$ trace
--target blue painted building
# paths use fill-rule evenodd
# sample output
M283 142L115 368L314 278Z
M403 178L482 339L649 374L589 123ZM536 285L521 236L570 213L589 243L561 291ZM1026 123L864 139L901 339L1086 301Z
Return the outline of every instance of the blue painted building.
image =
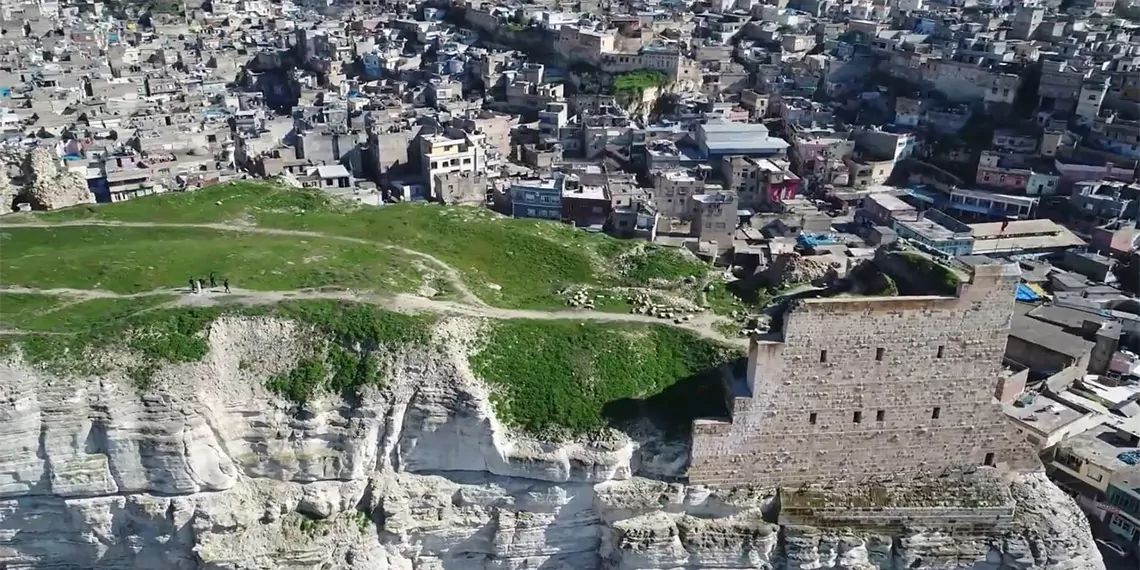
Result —
M1134 462L1129 467L1116 473L1107 488L1105 502L1112 507L1106 518L1109 529L1131 544L1140 546L1140 465ZM1140 457L1136 457L1134 461L1140 461Z
M515 183L510 189L510 196L512 207L512 216L519 218L532 218L554 220L562 220L562 192L567 181L566 176L556 172L553 178L533 180L523 180Z
M937 210L928 210L923 212L920 218L916 220L894 220L892 227L898 236L922 244L929 248L950 256L961 256L971 254L973 250L974 240L969 226Z

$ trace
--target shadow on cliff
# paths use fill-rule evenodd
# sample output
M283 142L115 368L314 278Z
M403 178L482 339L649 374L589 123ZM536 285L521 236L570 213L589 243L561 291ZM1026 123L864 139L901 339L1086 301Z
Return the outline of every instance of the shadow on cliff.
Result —
M625 398L609 402L603 408L603 413L610 425L625 433L640 444L639 454L644 455L638 462L637 475L654 479L673 480L684 475L679 470L666 464L683 463L687 458L687 450L690 443L693 420L701 418L728 419L730 414L729 406L734 378L742 378L747 361L742 357L724 366L708 369L682 379L658 393L640 398ZM671 453L685 455L671 460L664 456ZM647 423L653 428L647 431Z

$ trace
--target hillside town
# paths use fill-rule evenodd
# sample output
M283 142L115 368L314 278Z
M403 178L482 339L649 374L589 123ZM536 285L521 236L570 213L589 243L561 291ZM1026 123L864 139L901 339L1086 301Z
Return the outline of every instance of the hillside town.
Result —
M716 268L718 287L736 302L731 333L754 341L778 325L763 311L774 296L841 290L843 295L890 296L917 292L885 274L865 275L868 260L909 259L913 271L947 281L941 295L952 295L978 268L1001 260L1021 268L996 392L1008 420L1040 454L1049 476L1087 512L1108 569L1136 568L1140 560L1140 47L1140 0L705 0L554 1L220 0L139 3L84 0L4 0L0 7L0 210L5 214L127 201L249 179L314 190L377 209L404 202L462 205L675 248ZM580 291L566 296L569 310L591 311L595 300ZM662 319L688 319L660 309Z

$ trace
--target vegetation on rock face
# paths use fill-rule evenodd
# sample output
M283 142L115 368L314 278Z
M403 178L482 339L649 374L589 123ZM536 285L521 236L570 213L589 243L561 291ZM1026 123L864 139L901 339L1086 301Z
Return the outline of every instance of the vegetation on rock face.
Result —
M647 89L660 87L668 83L668 75L661 71L645 69L624 73L616 76L613 81L613 87L615 95L626 97L640 97Z
M20 346L29 361L60 373L98 373L88 352L93 349L121 349L134 355L139 361L126 372L144 389L161 365L200 361L208 352L208 340L203 333L213 321L224 315L268 316L299 321L311 325L329 341L319 356L304 357L292 372L268 380L267 386L290 400L304 401L320 390L343 392L366 384L379 385L382 381L377 354L382 349L411 344L427 344L433 318L392 313L369 305L331 301L290 301L267 307L197 307L161 308L174 297L165 294L127 298L102 298L73 303L45 295L0 292L0 328L21 331L8 340Z
M271 314L280 318L295 320L313 325L326 338L327 344L314 349L316 354L303 357L290 372L272 377L265 384L270 390L291 401L302 403L323 392L344 393L369 385L380 386L383 382L380 357L384 351L411 345L427 345L430 341L430 330L433 319L426 316L413 316L390 312L367 305L329 301L302 301L279 304L271 309Z
M955 272L941 265L929 258L919 253L908 251L904 251L897 254L902 259L907 262L916 280L920 281L924 288L930 289L934 294L945 295L955 295L961 280Z
M318 190L298 190L257 183L233 183L187 192L151 196L114 204L82 206L53 212L7 216L0 230L0 241L5 253L0 262L3 284L39 287L93 287L128 292L183 286L190 277L205 277L211 270L232 277L233 286L259 290L330 286L405 291L419 280L410 256L385 247L403 247L431 255L456 268L470 288L488 304L514 308L545 309L562 305L558 292L572 285L602 286L615 284L620 260L639 244L585 232L557 223L507 218L483 209L412 204L366 207L335 199ZM68 221L91 220L145 223L224 224L233 231L198 228L78 227L18 228L19 221ZM651 259L642 264L635 259L637 281L676 278L678 266L691 263L674 250L649 248ZM257 234L239 231L252 227L317 232L326 237ZM367 241L357 244L337 237Z
M137 357L139 363L128 372L143 387L148 384L154 370L162 364L197 361L204 357L208 348L205 338L200 334L220 313L219 309L197 307L189 308L160 308L171 297L161 295L133 298L111 298L95 299L69 304L42 295L3 293L0 297L0 324L6 329L21 331L10 340L21 347L26 358L31 362L61 373L73 372L92 373L99 371L89 353L90 348L116 348L128 351ZM29 311L32 306L42 306L43 310Z
M534 434L556 437L597 433L614 424L642 413L663 421L661 427L686 429L693 417L713 413L700 407L719 399L695 397L700 392L720 392L719 404L724 402L718 366L737 356L733 352L685 331L661 326L639 327L567 322L503 321L492 326L486 345L471 359L474 372L497 390L491 396L500 420Z
M866 261L855 267L849 276L856 291L861 295L874 296L897 296L899 292L894 279L885 273L872 261Z

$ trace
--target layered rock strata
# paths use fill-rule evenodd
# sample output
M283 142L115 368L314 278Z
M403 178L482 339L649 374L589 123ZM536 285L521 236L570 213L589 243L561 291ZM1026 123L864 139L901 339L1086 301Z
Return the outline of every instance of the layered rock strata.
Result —
M621 438L606 442L558 444L522 439L500 425L492 412L485 386L472 375L465 357L477 323L449 319L439 326L440 348L389 354L385 389L367 391L351 402L329 396L299 410L264 390L264 379L289 369L302 352L298 339L311 335L294 324L268 319L224 318L209 328L210 354L201 362L164 368L143 393L121 372L93 377L61 377L30 366L13 354L0 367L0 567L10 569L242 569L510 570L819 569L1103 570L1085 519L1070 499L1039 474L1019 477L1006 485L1016 514L1006 530L985 536L909 526L888 530L778 525L778 500L767 490L710 490L677 482L684 473L685 444Z

